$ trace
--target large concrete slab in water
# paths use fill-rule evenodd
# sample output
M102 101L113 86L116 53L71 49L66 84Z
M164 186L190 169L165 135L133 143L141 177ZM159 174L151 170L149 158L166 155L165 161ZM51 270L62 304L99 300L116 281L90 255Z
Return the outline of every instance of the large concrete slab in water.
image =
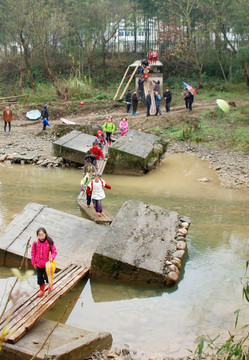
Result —
M89 267L93 253L108 229L104 226L97 224L92 221L85 219L54 209L47 206L35 203L29 203L24 209L21 214L17 215L14 219L3 231L0 235L0 265L13 266L19 266L21 260L24 255L26 246L29 238L31 237L33 242L36 238L36 232L39 227L45 227L48 233L55 242L58 254L56 258L57 264L57 268L61 269L70 263L75 262ZM30 260L30 247L27 256Z
M95 351L110 348L112 343L112 337L110 333L104 332L91 332L63 324L59 324L56 328L44 347L36 357L37 360L53 359L62 360L80 360L88 358ZM2 350L0 353L0 360L30 360L33 355L39 350L56 323L53 321L42 319L32 328L32 331L28 333L20 340L15 345L2 343Z
M185 238L190 221L182 217L176 212L161 208L157 206L147 205L139 201L127 201L123 205L93 255L90 272L92 277L121 280L128 282L155 285L173 285L178 281L180 273L181 261L184 255L187 244Z
M168 141L165 140L155 135L133 130L129 130L127 134L117 140L109 149L109 159L106 168L109 172L120 174L141 174L152 170L157 164L162 156L167 151Z
M59 139L53 143L53 155L56 156L61 157L67 160L75 162L81 164L85 164L85 157L86 153L92 146L93 141L95 140L95 136L83 133L79 131L74 130Z

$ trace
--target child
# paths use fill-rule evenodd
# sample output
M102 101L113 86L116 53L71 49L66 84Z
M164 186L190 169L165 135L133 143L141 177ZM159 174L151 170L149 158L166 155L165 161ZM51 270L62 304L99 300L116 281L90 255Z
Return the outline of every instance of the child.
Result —
M91 171L88 173L87 173L81 181L81 191L80 198L82 198L83 197L88 185L94 178L95 172ZM91 194L86 193L87 205L87 207L90 207L91 199Z
M95 172L95 167L96 166L92 165L91 160L89 157L86 161L85 165L82 167L83 171L83 176L84 176L91 171L94 172Z
M48 106L46 103L43 107L43 108L41 112L41 118L43 121L43 128L44 132L46 129L47 124L48 126L48 109L47 111Z
M85 162L88 160L90 160L92 165L95 167L97 163L97 160L95 155L89 150L88 150L86 155L85 158Z
M57 254L57 251L53 240L49 237L45 228L42 227L37 230L37 239L33 242L31 250L31 260L32 264L37 271L37 281L40 286L40 292L38 293L38 297L43 296L45 291L45 280L48 284L48 280L45 268L45 264L49 261L49 254L51 251L51 258L53 262ZM53 287L49 287L48 290L49 293L53 291Z
M132 98L132 113L135 117L136 116L136 112L138 107L138 100L136 92L134 92Z
M149 66L145 68L144 69L144 78L147 83L149 80L149 71L150 67Z
M93 145L91 149L90 147L90 150L95 156L98 161L100 158L100 156L103 160L105 157L102 151L98 146L98 142L96 141L94 141L92 145Z
M114 133L115 129L115 125L112 121L112 116L108 116L106 119L107 119L106 123L104 124L103 129L106 134L107 145L110 146L111 146L111 135Z
M194 101L194 95L189 91L188 90L187 97L186 95L188 105L189 111L192 111L192 104Z
M129 113L131 106L131 100L132 96L131 94L131 90L128 90L127 95L126 93L125 101L127 104L127 113Z
M119 127L121 134L121 136L125 135L127 133L128 129L128 123L127 118L123 117L125 118L122 118L120 124L119 123Z
M105 144L106 146L106 143L105 136L103 132L104 131L98 130L96 135L96 139L98 142L101 149L102 149Z
M156 112L155 116L159 115L157 114L162 115L160 108L161 98L161 97L158 91L156 91L155 94L155 100L156 108Z
M87 194L91 195L92 197L92 199L95 203L96 214L99 216L101 216L103 210L101 200L105 198L105 193L103 189L104 187L108 189L111 189L111 186L107 185L103 179L100 178L102 177L98 174L95 174L94 179L94 180L89 183L87 187Z

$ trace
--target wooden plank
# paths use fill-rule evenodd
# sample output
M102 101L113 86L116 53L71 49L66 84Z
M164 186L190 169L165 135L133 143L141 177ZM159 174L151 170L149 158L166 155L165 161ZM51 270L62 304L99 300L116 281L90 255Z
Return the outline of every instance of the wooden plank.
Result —
M34 314L41 309L43 314L45 312L42 310L44 305L47 301L48 300L48 296L50 296L50 298L56 296L61 289L65 289L63 288L72 281L72 277L75 280L81 272L81 269L77 268L76 267L76 271L73 273L67 274L67 277L65 277L63 282L58 286L58 284L55 284L55 289L57 290L53 292L47 296L45 295L42 297L37 297L37 291L35 297L28 307L24 307L24 309L21 308L21 311L16 314L15 316L11 316L11 321L8 322L7 328L13 332L15 331L22 326L22 324L26 323L32 315L32 322L34 318ZM55 297L55 303L58 299ZM60 295L61 296L64 294Z
M113 100L117 100L116 99L121 88L127 74L130 66L128 66L122 79L120 84L114 97Z
M37 290L34 290L33 292L26 297L23 298L15 304L12 308L5 312L0 321L0 326L5 322L10 313L12 316L16 316L15 315L21 307L26 306L27 306L32 302L34 297L37 298ZM54 279L54 284L59 283L57 282L61 279L69 272L77 266L76 264L70 264L69 266L61 270L57 273L55 274Z
M81 193L78 198L78 204L82 210L86 213L87 216L95 222L101 224L106 223L110 223L112 222L114 218L108 211L104 209L101 216L98 216L96 213L95 209L92 204L88 207L85 199L83 198Z
M88 273L89 269L85 267L84 272L80 268L80 272L77 277L75 277L72 281L72 278L69 278L67 283L61 290L60 288L55 297L54 291L50 294L47 296L45 296L46 302L44 303L43 304L42 308L37 308L39 309L32 312L32 311L27 314L27 318L26 318L22 320L22 325L17 329L19 330L14 330L14 333L7 337L7 341L11 343L16 343L39 319L44 313L46 311L50 309L54 304L57 301L67 292L84 276Z
M97 167L96 172L101 175L103 174L106 164L108 159L104 158L106 159L101 159L97 161Z
M11 319L7 326L7 328L12 330L14 334L10 334L6 337L6 341L14 343L23 336L28 329L42 316L44 312L51 308L56 301L57 301L67 292L84 276L89 272L89 268L80 266L75 264L71 264L70 266L62 270L55 276L54 281L54 291L49 294L39 298L37 297L38 291L33 292L28 298L28 306L23 298L18 304L23 306L24 310L21 309L16 303L15 310L11 316Z
M139 66L140 65L137 65L134 70L128 82L123 91L123 92L120 97L120 99L121 101L130 84Z

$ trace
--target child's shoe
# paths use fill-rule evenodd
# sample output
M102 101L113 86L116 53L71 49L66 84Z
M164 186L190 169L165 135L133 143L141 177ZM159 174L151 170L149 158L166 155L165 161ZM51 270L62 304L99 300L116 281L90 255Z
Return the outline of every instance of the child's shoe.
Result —
M37 296L40 297L44 295L45 289L45 284L41 285L40 286L40 291Z
M99 216L101 216L101 213L97 212L95 213Z
M48 293L51 293L53 290L53 285L50 287L48 287Z

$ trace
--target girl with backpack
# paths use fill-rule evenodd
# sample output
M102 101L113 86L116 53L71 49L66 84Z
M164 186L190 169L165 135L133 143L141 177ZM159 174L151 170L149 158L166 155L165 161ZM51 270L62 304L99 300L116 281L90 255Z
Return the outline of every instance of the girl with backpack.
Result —
M53 240L49 237L45 228L41 227L37 230L37 239L33 243L31 249L31 261L34 268L37 272L37 281L40 288L40 292L38 293L38 297L43 296L45 291L45 282L49 283L48 282L48 278L46 272L45 265L46 267L46 262L54 260L57 254L57 251ZM53 291L53 287L49 287L48 290L49 293ZM51 251L51 256L49 255Z
M91 195L93 202L95 206L96 214L100 217L103 211L102 206L102 202L101 202L106 196L103 188L111 189L111 186L107 185L103 179L102 180L100 174L95 174L94 179L88 184L87 189L87 194L90 195Z

